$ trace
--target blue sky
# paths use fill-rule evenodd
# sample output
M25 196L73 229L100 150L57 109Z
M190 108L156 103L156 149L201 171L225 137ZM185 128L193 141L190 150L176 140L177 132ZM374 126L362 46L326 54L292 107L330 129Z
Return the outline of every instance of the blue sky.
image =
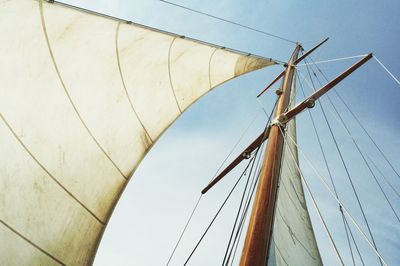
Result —
M266 121L255 98L259 91L281 71L281 67L277 66L258 71L224 84L193 105L161 138L142 163L122 197L106 231L95 261L95 265L164 265L202 188L213 175L246 126L257 115L256 121L240 144L243 148L258 134ZM312 55L315 60L336 58L373 52L396 76L400 76L400 64L398 46L400 39L400 1L280 1L266 0L174 1L177 3L303 43L306 49L311 47L324 37L330 37L329 41ZM71 4L216 44L280 60L287 60L294 46L289 43L153 0L143 1L124 0L114 1L88 1L68 0ZM375 61L371 60L336 88L396 167L400 170L400 161L398 156L400 124L398 116L400 101L400 88ZM388 208L350 139L328 111L329 117L351 172L375 234L378 247L389 264L400 264L399 250L400 226ZM238 169L203 199L193 222L171 264L180 266L231 187L240 169ZM194 256L190 265L218 265L221 261L239 198L239 193L235 194L225 210ZM301 159L304 173L309 182L347 265L351 263L336 205L305 161ZM345 204L362 225L361 217L318 105L312 111L321 134L335 178L340 185L339 192ZM377 161L389 179L400 189L400 181L390 170L332 92L332 98L354 135L370 156ZM298 131L299 145L320 166L322 159L307 113L298 116ZM326 265L337 265L336 259L313 208L309 206L321 254ZM331 78L338 74L356 59L320 65L321 69ZM368 265L377 265L377 260L360 236L356 236ZM262 97L262 104L269 110L274 99L272 91ZM400 200L384 186L398 213ZM322 100L325 107L329 105L325 96ZM321 172L326 175L326 170L321 165ZM303 67L301 71L305 75L307 70ZM306 87L307 94L312 91ZM299 92L298 101L302 98Z

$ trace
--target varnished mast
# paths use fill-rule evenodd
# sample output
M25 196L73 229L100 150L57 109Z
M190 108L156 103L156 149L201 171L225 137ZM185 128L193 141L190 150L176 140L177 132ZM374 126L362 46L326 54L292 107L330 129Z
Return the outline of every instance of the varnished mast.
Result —
M257 97L258 97L283 76L283 80L281 90L274 116L274 122L268 129L270 133L264 132L240 155L208 185L202 191L203 195L217 183L230 171L245 158L267 138L268 140L264 158L263 166L259 177L259 181L248 228L240 263L241 266L264 266L267 262L272 233L277 191L281 167L282 157L284 142L284 138L279 127L283 126L287 122L306 108L312 108L317 100L345 78L373 57L371 53L364 57L335 78L305 99L294 107L288 110L295 72L295 66L329 39L326 38L313 48L306 52L300 57L298 57L299 53L302 48L300 44L297 45L284 71L267 86Z
M243 266L251 266L266 265L267 258L270 240L272 232L274 211L279 176L284 142L284 139L277 125L272 125L266 150L263 166L259 178L259 182L248 229L240 263ZM279 97L275 114L275 118L286 112L289 104L292 85L295 71L294 62L297 61L301 46L297 45L291 57L286 69L281 89L282 93Z
M278 127L286 123L296 115L306 108L310 108L314 106L314 102L324 94L370 59L372 54L367 55L300 103L288 111L296 64L328 40L326 39L307 52L298 59L298 55L302 47L297 45L286 68L281 88L282 92L279 97L275 114L276 123L271 126L262 169L260 174L258 188L251 215L248 229L240 263L241 266L264 266L267 262L272 233L276 198L280 172L284 141L284 137Z

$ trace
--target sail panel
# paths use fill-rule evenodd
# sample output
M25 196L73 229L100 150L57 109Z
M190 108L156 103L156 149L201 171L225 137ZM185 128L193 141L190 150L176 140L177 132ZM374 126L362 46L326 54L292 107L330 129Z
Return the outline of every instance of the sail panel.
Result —
M0 157L0 264L50 264L57 263L82 265L91 263L104 228L127 181L151 146L179 115L200 97L219 84L244 73L274 64L272 60L243 55L227 50L134 25L124 24L119 21L60 5L40 1L15 0L0 2L0 36L8 36L0 41L0 79L2 83L0 87Z
M132 172L132 162L137 162L142 158L149 145L146 135L128 100L118 69L118 62L116 58L116 22L93 15L88 16L78 12L65 12L65 7L54 5L43 5L44 20L50 48L54 56L54 63L57 67L64 85L65 95L70 98L70 104L76 111L77 115L81 116L82 124L87 127L96 142L104 149L104 153L110 158L121 173L127 178ZM101 73L96 76L92 73Z
M298 157L296 145L289 140L285 144L282 157L280 178L274 217L274 223L272 236L273 241L270 247L268 265L322 265L321 259L315 238L306 203L300 173L298 169ZM286 130L286 136L296 141L296 120L293 119L287 123ZM296 88L295 83L293 83L291 94L291 102L290 107L293 107L295 102Z
M152 140L156 140L169 124L173 122L180 113L171 85L169 59L170 47L175 37L141 28L133 29L132 25L126 24L120 24L118 39L118 46L121 70L132 105L150 136Z
M47 265L51 266L56 265L60 265L57 261L53 259L36 248L22 238L16 234L6 226L0 222L0 237L1 241L7 243L7 249L4 248L0 248L0 257L2 262L7 262L7 265L30 265L33 261L37 263L37 265Z

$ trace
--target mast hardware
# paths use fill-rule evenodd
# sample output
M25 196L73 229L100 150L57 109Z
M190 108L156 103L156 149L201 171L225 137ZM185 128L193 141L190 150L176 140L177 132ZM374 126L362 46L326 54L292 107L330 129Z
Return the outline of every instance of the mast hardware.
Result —
M232 170L241 162L246 159L248 159L251 157L251 153L256 149L268 138L271 126L268 126L266 130L263 132L238 156L222 171L200 192L204 194L209 190L225 176Z
M291 66L295 66L296 65L300 62L306 57L318 48L328 40L330 38L326 38L318 44L316 46L305 53L299 58L296 60L290 63ZM289 63L285 63L284 65L285 69L273 80L270 84L257 95L257 99L258 98L264 93L274 84L283 77L285 76L286 71L287 67L288 69ZM302 51L303 49L299 43L299 46Z
M306 103L307 108L311 108L315 107L315 98L314 100L311 96L311 98L308 98L305 103Z
M360 67L370 59L372 58L372 53L370 53L354 64L335 78L328 83L312 94L307 98L285 113L284 114L288 121L294 117L305 109L314 107L316 99L317 100L353 72Z

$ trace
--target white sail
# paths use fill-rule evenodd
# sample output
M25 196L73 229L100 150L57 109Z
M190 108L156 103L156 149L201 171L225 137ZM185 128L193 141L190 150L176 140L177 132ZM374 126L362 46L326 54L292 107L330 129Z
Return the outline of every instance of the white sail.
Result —
M45 265L58 264L79 265L91 263L102 234L114 207L128 180L151 146L179 115L201 96L220 84L241 74L274 64L273 60L247 55L139 26L57 4L30 0L0 1L0 82L0 149L0 265Z
M321 259L315 238L306 203L300 174L298 168L298 160L297 147L292 141L285 143L282 158L280 178L275 211L272 240L269 253L268 265L322 265ZM286 128L286 135L291 139L296 140L296 123L295 118L287 123ZM288 107L293 107L295 102L296 88L294 81L291 92L291 103Z

